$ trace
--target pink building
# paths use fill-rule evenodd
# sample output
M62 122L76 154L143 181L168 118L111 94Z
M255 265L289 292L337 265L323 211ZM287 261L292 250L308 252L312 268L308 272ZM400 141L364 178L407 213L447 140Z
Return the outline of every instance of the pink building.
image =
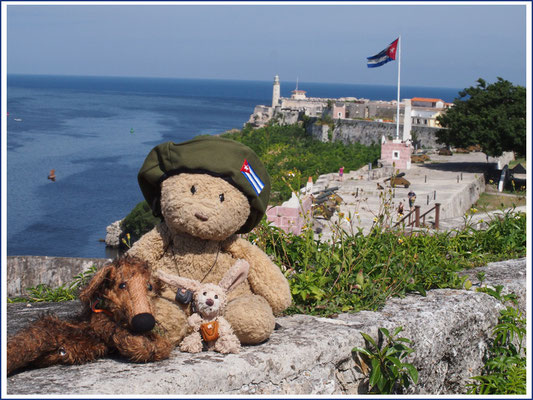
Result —
M381 158L380 160L382 164L391 166L394 165L398 169L409 169L411 166L411 157L413 150L410 142L404 142L398 139L396 139L391 141L387 140L383 140L381 147Z
M335 119L342 119L346 118L346 108L344 103L334 103L332 106L332 118Z
M301 206L297 207L277 206L268 208L266 212L267 220L288 233L292 233L298 235L300 234L307 220L310 220L310 215L312 203L311 196L306 196L302 199Z

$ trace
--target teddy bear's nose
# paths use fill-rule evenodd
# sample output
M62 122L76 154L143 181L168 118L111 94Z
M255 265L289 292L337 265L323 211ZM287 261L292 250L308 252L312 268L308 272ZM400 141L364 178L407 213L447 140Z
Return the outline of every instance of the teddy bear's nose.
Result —
M196 214L195 212L195 217L202 221L207 221L208 219L208 217L203 214L202 214L198 212Z
M209 306L213 306L214 302L214 300L209 298L209 299L206 300L206 304Z

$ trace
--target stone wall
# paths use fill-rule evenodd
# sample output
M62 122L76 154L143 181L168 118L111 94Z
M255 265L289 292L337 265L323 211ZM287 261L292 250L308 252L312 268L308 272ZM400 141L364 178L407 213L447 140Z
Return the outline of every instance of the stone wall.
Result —
M378 328L384 327L390 330L400 326L404 328L400 335L409 339L414 350L407 360L419 371L419 384L410 387L406 394L435 395L464 394L471 377L479 374L483 365L483 358L503 305L492 296L474 291L479 284L476 276L481 270L486 274L484 284L505 286L504 292L511 290L516 293L522 306L526 305L526 258L490 264L482 268L466 271L474 285L472 290L441 289L428 291L427 296L413 295L390 299L379 312L366 311L329 318L301 315L286 316L277 319L279 327L267 342L256 346L244 346L240 354L222 355L211 351L195 354L181 353L177 348L166 361L147 364L134 364L118 358L106 358L85 365L59 366L25 371L9 377L6 382L7 394L15 396L33 395L38 397L54 395L120 395L125 396L178 395L345 395L364 394L368 387L368 380L351 351L355 346L364 347L361 331L376 339ZM28 307L24 304L7 304L7 327L9 336L44 312L55 312L62 317L73 316L80 310L78 301L58 304L36 304Z
M310 135L319 140L325 141L329 134L333 141L340 141L346 144L358 142L364 145L369 145L381 143L382 136L395 138L396 133L396 124L383 122L360 120L353 120L347 119L335 120L335 128L332 134L329 133L329 127L326 125L318 125L317 129L314 123L317 119L311 119L311 124L308 125L307 130ZM437 148L442 146L437 143L436 136L437 128L413 126L411 130L411 134L416 140L420 148ZM403 125L400 123L400 138L403 131Z
M72 282L75 276L87 270L94 265L100 267L111 260L110 259L90 258L73 258L59 257L37 256L7 256L7 297L13 297L26 295L28 287L33 287L39 284L44 284L55 288Z
M448 191L456 194L445 202L441 202L437 199L434 201L441 203L440 218L442 219L453 218L462 215L464 215L479 198L480 194L485 191L485 179L483 173L475 177L473 182L463 185L462 189L458 191L449 188L449 185L442 185L438 191L441 194Z

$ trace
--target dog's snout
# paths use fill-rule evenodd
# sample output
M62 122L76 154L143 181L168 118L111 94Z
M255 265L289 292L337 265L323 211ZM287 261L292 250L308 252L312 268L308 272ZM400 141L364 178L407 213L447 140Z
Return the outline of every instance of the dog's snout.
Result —
M133 317L131 322L132 330L136 332L136 333L140 333L147 332L153 329L155 325L155 318L149 313L142 313Z
M209 306L213 306L214 304L214 300L209 298L209 299L206 300L206 304Z

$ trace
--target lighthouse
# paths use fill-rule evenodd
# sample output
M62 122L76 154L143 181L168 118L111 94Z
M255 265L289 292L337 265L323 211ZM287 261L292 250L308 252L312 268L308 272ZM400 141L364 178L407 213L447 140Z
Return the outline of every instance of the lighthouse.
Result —
M273 88L272 101L272 108L274 108L279 105L280 95L280 86L279 77L277 74L274 78Z

